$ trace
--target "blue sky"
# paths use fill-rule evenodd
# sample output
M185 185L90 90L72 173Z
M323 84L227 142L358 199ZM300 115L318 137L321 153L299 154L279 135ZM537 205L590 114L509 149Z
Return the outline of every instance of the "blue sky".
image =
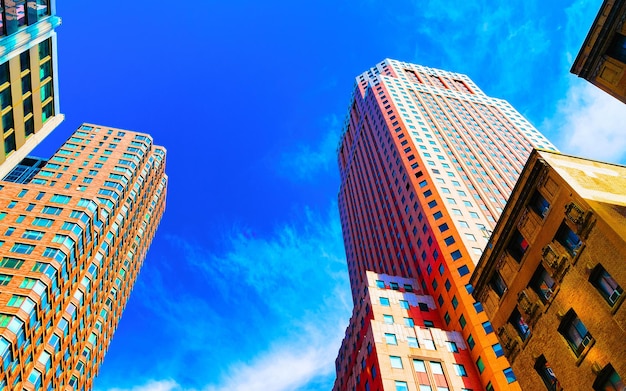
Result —
M386 57L468 74L487 94L508 100L563 151L610 161L624 161L626 141L619 126L626 120L621 104L569 74L569 68L602 1L598 0L570 1L396 1L392 2L327 0L295 2L233 0L229 2L202 0L184 6L167 1L135 2L112 1L101 3L58 1L57 13L64 21L58 30L60 97L66 120L35 153L47 157L84 121L153 134L155 143L166 147L169 182L167 210L94 386L100 391L259 390L330 390L334 377L334 359L350 315L351 305L336 199L339 184L335 150L356 75Z

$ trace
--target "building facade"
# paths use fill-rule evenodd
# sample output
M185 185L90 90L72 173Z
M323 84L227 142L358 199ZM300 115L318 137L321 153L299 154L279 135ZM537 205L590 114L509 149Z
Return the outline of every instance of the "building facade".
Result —
M339 206L353 299L356 308L368 286L367 271L390 276L415 279L422 293L433 298L436 308L432 311L439 319L439 331L460 333L471 357L471 373L477 373L480 387L448 386L449 390L473 389L504 390L520 388L485 313L471 295L470 276L533 146L555 149L550 143L505 101L486 96L467 76L387 59L356 78L356 84L338 151L341 185L339 193ZM339 356L336 363L340 372L335 390L350 390L348 378L373 381L370 374L364 374L360 364L344 354ZM403 373L385 372L384 390L393 389L395 380L399 382L396 390L425 390L416 371ZM354 317L346 332L346 339L367 334L371 324ZM423 359L407 349L404 360Z
M626 0L605 0L602 5L579 52L570 72L583 78L626 104Z
M153 144L149 135L84 123L68 140L32 177L29 183L24 183L20 174L8 175L18 182L0 181L0 328L0 389L49 390L79 390L90 389L119 320L165 207L167 179L165 172L165 149Z
M545 151L535 151L531 156L471 280L476 298L482 302L509 360L524 390L626 390L626 352L622 345L626 338L626 311L621 307L624 299L626 244L626 167L578 158Z

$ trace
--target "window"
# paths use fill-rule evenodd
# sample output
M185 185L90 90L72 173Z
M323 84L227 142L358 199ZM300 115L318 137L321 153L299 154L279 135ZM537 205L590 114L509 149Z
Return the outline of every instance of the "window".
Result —
M563 222L560 227L556 234L555 239L561 244L562 244L571 256L575 256L580 248L582 243L577 235L571 230L567 224Z
M583 323L578 317L574 310L570 309L563 318L558 329L559 333L566 339L571 348L577 356L580 356L584 350L590 343L593 340L591 335Z
M44 234L44 232L37 231L31 230L24 230L26 231L22 234L22 238L34 240L40 240L43 238Z
M394 282L391 282L390 285L391 289L394 290L399 290L399 286L398 283Z
M62 204L68 204L71 199L71 197L69 196L56 194L51 197L50 202Z
M397 381L396 379L395 383L396 391L409 391L407 383L403 381Z
M379 300L380 300L380 304L383 306L390 306L390 303L388 298L384 297L380 297Z
M385 287L384 281L380 280L377 280L376 283L377 288L384 289Z
M0 274L0 286L4 286L8 285L11 280L12 276L3 274Z
M593 390L600 391L611 391L609 390L621 391L626 389L626 384L619 375L614 369L610 363L598 373L597 378L593 385Z
M523 341L524 341L529 337L531 333L530 328L517 309L514 309L510 317L509 318L509 322L514 328L517 332Z
M447 347L449 352L456 353L458 352L458 347L456 343L452 341L446 341L446 345Z
M496 357L500 357L504 355L504 352L500 344L498 343L494 344L496 345L492 345L492 347L496 356Z
M490 322L488 321L483 323L482 322L482 326L486 334L489 334L493 332L494 331L492 326Z
M424 326L428 328L434 328L435 326L433 321L428 320L424 320Z
M49 206L44 206L43 210L42 208L42 213L47 214L56 215L58 215L62 212L62 208L55 207Z
M511 383L516 381L516 378L514 374L512 369L510 367L508 368L507 368L503 371L508 383Z
M414 327L415 326L414 319L412 318L404 318L404 322L406 326L410 327Z
M391 333L385 333L385 340L387 344L392 345L397 345L397 342L396 335Z
M413 337L407 337L407 340L409 347L418 348L419 348L419 346L417 338Z
M549 209L550 205L544 197L536 190L531 200L529 205L531 209L541 217L545 217Z
M539 296L543 303L548 302L552 297L555 287L555 282L547 271L540 264L537 269L530 282L531 287Z
M611 57L623 63L626 63L626 36L616 32L612 40L610 45L607 50L606 54Z
M476 365L480 373L482 374L485 369L485 366L483 361L481 357L480 356L476 362Z
M393 324L394 322L393 316L392 315L388 315L384 314L383 316L384 320L384 323L389 324Z
M10 251L10 252L24 254L31 254L35 247L34 245L25 244L21 243L15 243L12 247Z
M465 276L465 275L469 274L469 268L465 265L464 265L460 267L459 266L458 271L461 277Z
M32 225L42 227L48 228L49 227L55 222L53 221L55 220L44 218L37 217L33 220Z
M409 305L408 301L404 300L400 300L399 303L400 303L400 307L404 309L409 309Z
M557 391L561 389L561 386L554 372L542 354L535 362L534 368L539 375L546 387L550 391ZM607 388L601 388L601 390L605 390Z
M490 286L499 297L503 297L502 296L507 289L507 287L503 279L499 273L499 272L495 271L489 283Z
M401 357L397 356L390 356L391 367L393 368L402 369L403 367Z
M615 305L622 294L623 290L620 286L604 268L602 265L598 264L591 273L589 280L611 307Z
M453 364L454 369L457 375L465 377L468 376L465 367L461 364Z
M516 229L507 247L508 252L518 263L521 262L523 256L527 249L528 249L529 245L525 238L519 233Z

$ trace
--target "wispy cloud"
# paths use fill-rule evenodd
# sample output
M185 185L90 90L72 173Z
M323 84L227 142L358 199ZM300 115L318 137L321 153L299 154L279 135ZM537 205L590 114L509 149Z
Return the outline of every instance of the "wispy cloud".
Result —
M626 139L624 135L624 125L626 121L626 111L622 103L591 84L583 80L574 80L564 99L559 102L558 109L554 117L546 123L546 127L553 129L559 135L556 144L565 153L611 162L622 161L626 158Z
M566 18L563 49L559 58L564 73L561 97L555 106L554 112L545 119L541 127L545 133L554 135L555 143L564 153L611 162L626 160L626 140L623 136L626 119L626 111L623 104L593 85L568 73L571 66L582 44L597 10L599 10L600 2L596 0L577 0L565 10Z
M320 131L321 136L317 142L317 144L311 145L304 143L297 145L294 150L285 152L280 156L278 169L280 174L294 179L298 181L313 182L321 174L327 173L331 170L336 170L336 149L342 129L342 123L336 115L329 115L321 120Z
M330 389L334 371L334 360L350 314L351 305L341 231L336 204L332 203L325 214L301 207L288 224L279 224L273 232L264 235L254 234L252 229L236 227L225 238L225 251L213 254L201 243L191 242L172 234L166 236L171 248L159 262L144 268L136 294L153 318L168 335L154 347L159 351L166 350L167 354L157 354L150 372L162 374L162 379L149 379L137 374L128 375L123 384L109 383L119 388L108 391L251 390L295 390L312 382L323 382ZM182 296L174 281L174 275L189 285ZM134 354L156 354L149 351Z

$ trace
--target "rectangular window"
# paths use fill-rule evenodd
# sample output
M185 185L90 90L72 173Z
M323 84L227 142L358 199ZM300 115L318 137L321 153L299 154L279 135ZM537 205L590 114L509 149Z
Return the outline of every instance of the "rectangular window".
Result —
M385 324L393 324L394 322L393 316L391 315L384 314L383 316Z
M397 345L397 342L396 335L391 333L385 333L385 340L387 344L392 345Z
M10 251L10 252L24 254L31 254L35 247L34 245L25 244L21 243L15 243L12 247Z
M626 381L625 383L617 372L616 372L611 364L607 364L598 374L596 380L593 385L593 391L603 391L612 390L621 391L626 390Z
M560 384L553 370L543 355L541 355L536 361L534 367L535 371L538 373L544 384L549 391L556 391L562 389ZM606 390L603 387L602 390Z
M62 212L62 208L55 207L49 206L44 206L41 213L54 215L58 215Z
M399 303L401 308L409 310L407 309L409 309L409 305L408 301L404 300L400 300Z
M519 263L521 262L522 258L529 246L529 244L519 231L515 230L515 231L507 247L507 251L511 256L514 259Z
M568 252L571 256L575 256L580 248L582 243L579 237L571 230L567 224L563 222L560 227L555 236L555 239L562 245L563 245Z
M22 234L22 238L34 240L40 240L43 238L44 234L44 232L37 231L31 230L27 230Z
M417 338L413 337L407 337L407 340L409 347L418 348L419 348L419 346Z
M68 204L71 199L71 197L69 196L56 194L51 197L50 202L62 204Z
M0 261L0 267L15 269L19 269L24 262L23 260L7 257L3 257Z
M570 309L563 318L558 329L559 333L566 339L571 348L577 356L580 356L584 350L590 343L593 340L591 335L583 323L578 317L574 310Z
M543 303L548 302L552 297L553 293L556 288L556 284L554 280L546 270L544 269L542 265L539 265L537 269L530 282L530 286L539 296Z
M391 367L393 368L402 369L403 367L401 357L397 356L390 356Z
M623 292L622 288L604 268L602 265L598 264L593 270L590 275L589 280L594 287L596 288L611 307L615 305Z
M509 322L517 332L520 337L524 341L530 336L531 332L530 328L517 309L514 309L510 317L509 318Z
M531 200L529 205L531 209L536 213L543 218L547 215L550 205L546 199L536 190Z
M504 281L499 272L495 271L489 283L489 285L498 296L501 297L507 289L506 283Z
M381 306L390 306L390 302L388 298L382 297L379 298Z

